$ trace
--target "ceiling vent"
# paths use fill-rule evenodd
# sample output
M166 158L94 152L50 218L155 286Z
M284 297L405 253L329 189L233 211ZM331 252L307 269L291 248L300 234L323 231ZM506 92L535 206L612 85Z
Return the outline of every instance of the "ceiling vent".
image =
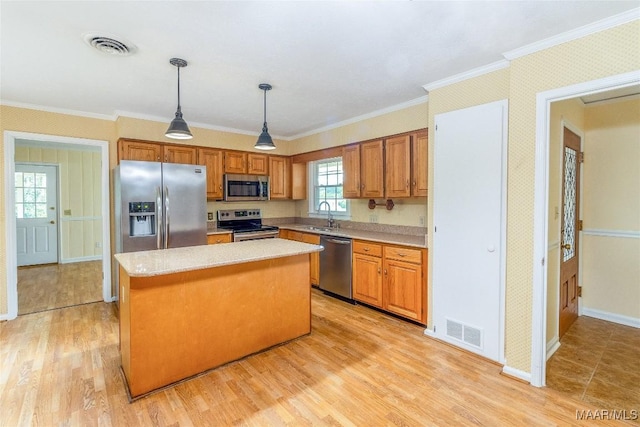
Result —
M129 56L135 52L135 48L134 46L109 36L92 34L86 34L84 37L85 42L94 48L105 54L116 56Z

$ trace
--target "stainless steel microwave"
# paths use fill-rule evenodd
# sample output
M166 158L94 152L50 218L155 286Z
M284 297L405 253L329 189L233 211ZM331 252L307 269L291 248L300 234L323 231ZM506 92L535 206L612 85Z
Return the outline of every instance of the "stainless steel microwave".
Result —
M269 200L269 176L236 174L224 174L224 201L264 201Z

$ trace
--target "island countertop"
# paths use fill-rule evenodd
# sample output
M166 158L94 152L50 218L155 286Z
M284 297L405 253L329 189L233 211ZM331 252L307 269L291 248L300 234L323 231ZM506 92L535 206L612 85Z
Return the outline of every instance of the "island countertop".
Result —
M164 275L182 272L256 261L322 251L322 246L277 238L275 239L263 239L238 242L167 249L115 254L116 259L124 270L132 277L146 277Z

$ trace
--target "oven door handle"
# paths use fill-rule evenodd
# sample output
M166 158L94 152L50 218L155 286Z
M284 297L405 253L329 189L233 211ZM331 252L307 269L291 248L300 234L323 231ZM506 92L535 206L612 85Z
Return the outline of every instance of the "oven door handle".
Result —
M247 240L251 240L269 238L274 238L278 236L278 232L270 231L261 232L257 232L239 233L234 233L234 242L237 242Z

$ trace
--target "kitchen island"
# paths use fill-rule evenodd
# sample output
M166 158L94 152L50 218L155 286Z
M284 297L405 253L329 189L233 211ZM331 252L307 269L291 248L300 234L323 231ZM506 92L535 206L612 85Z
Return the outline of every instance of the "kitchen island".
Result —
M120 312L120 347L122 367L131 399L139 398L152 391L193 376L221 365L310 333L311 329L311 299L309 283L309 254L322 250L321 246L280 239L264 239L242 242L118 254L114 255L120 266L119 294Z

